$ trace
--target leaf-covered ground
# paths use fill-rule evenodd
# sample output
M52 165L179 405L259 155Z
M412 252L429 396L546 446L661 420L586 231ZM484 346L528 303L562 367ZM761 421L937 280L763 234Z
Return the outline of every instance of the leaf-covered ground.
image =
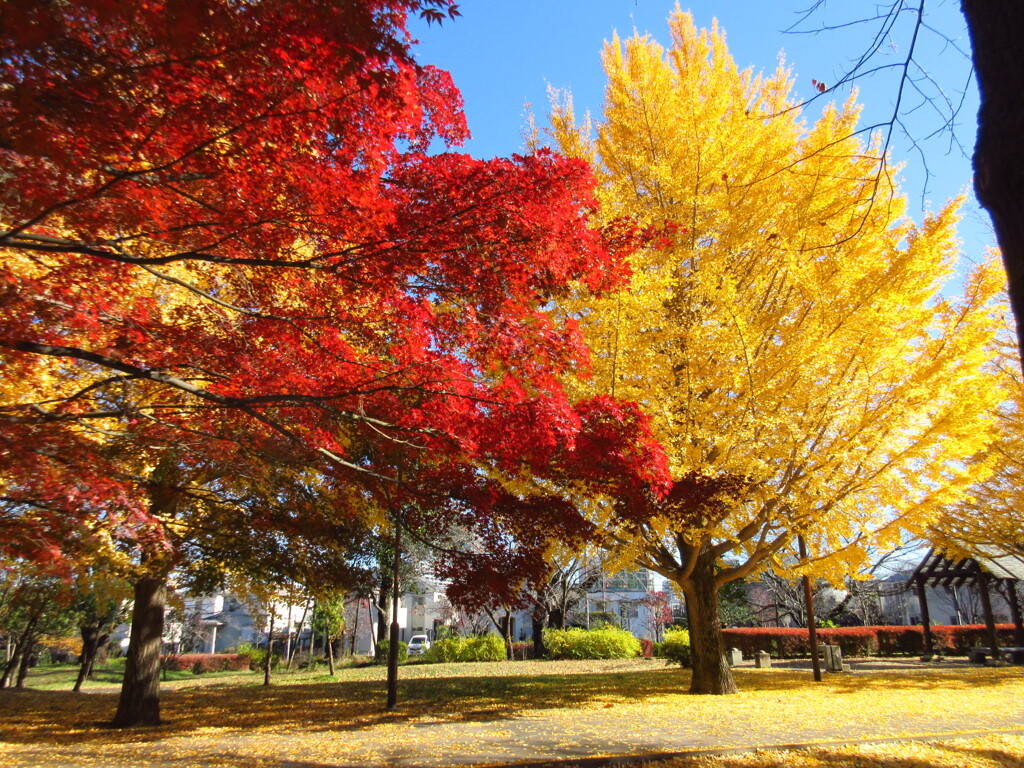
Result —
M403 667L399 712L384 713L384 672L381 668L343 669L336 678L305 674L279 677L280 683L264 689L258 675L206 676L169 682L162 701L166 725L153 729L114 731L105 727L116 705L116 688L76 695L62 691L0 691L0 764L15 766L41 765L228 766L434 765L513 762L602 755L663 755L687 750L924 736L1024 728L1024 669L955 667L868 672L833 676L815 685L805 671L736 669L741 694L728 697L687 696L688 673L653 660L600 662L529 662ZM1023 765L1024 744L1017 735L986 738L1004 762L987 762L973 742L959 741L932 747L919 743L834 750L801 751L784 759L778 752L732 756L694 765L739 768L770 766L960 766Z

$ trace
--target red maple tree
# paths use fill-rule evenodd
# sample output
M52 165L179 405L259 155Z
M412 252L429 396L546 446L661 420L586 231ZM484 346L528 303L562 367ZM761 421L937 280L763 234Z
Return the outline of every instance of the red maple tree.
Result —
M132 432L141 446L180 444L178 472L192 451L208 462L282 451L282 441L339 482L374 488L398 481L396 450L408 466L404 483L424 507L466 512L479 530L553 519L571 533L572 513L481 486L480 461L505 471L578 472L586 482L606 483L609 470L628 469L617 482L635 488L663 477L663 458L645 430L610 400L572 406L557 383L560 370L586 367L587 353L573 325L548 313L549 302L567 290L611 290L624 278L623 256L639 242L630 227L590 228L593 183L585 163L544 152L484 162L456 153L429 154L433 141L455 146L467 136L459 95L446 72L416 62L404 21L415 11L435 20L458 13L451 0L200 0L84 0L72 4L14 0L0 6L0 152L6 180L0 191L0 347L6 380L1 408L0 464L8 480L0 526L7 549L20 557L60 557L67 528L94 531L102 521L120 520L116 533L144 559L169 543L158 509L175 503L181 482L129 473L105 449L111 436ZM160 632L140 623L129 662L135 695L123 700L115 722L128 726L160 721L154 685ZM164 570L137 583L136 610L153 613L168 572ZM461 507L428 499L472 499ZM601 446L610 435L620 442L611 452Z

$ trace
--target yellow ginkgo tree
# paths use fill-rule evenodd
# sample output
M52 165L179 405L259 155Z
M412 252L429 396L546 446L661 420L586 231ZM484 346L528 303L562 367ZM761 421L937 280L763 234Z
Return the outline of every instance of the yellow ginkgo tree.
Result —
M991 472L972 487L966 496L943 510L942 514L928 532L930 541L951 556L998 558L1009 556L1024 558L1024 437L1024 385L1016 339L1007 333L998 363L998 374L1003 381L1007 396L997 409L997 437L977 460L990 466Z
M966 462L990 441L993 406L1001 397L996 380L987 372L1002 280L995 265L983 264L965 278L959 299L940 292L956 269L956 201L916 225L908 219L892 168L882 162L878 142L859 139L856 103L828 107L814 124L803 123L785 68L764 76L736 68L718 28L698 32L689 15L676 10L669 22L673 44L666 49L644 35L609 42L603 56L608 81L602 118L577 121L569 98L555 93L550 132L560 151L589 160L599 180L603 217L628 217L665 234L664 241L634 255L629 289L614 296L563 303L564 312L577 320L594 354L593 375L576 383L578 397L602 393L643 405L670 457L673 485L669 496L642 509L618 507L596 515L619 554L672 580L685 593L694 658L693 693L735 692L732 675L723 661L717 598L719 586L765 569L837 577L862 563L869 549L898 541L903 531L920 532L942 506L957 498L984 467ZM809 554L798 555L798 538Z

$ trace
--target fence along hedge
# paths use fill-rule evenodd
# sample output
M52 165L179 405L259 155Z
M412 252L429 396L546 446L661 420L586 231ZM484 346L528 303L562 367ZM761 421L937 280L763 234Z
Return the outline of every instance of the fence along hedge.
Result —
M161 657L161 664L164 669L178 671L191 671L198 674L208 672L231 671L241 671L250 669L250 659L248 655L236 653L210 654L202 653L190 653L177 655L169 655Z
M875 626L824 628L816 630L820 643L840 645L844 656L890 655L918 655L924 652L923 628L919 625L911 626ZM810 655L808 632L806 628L732 628L723 630L726 646L739 648L745 656L751 656L758 651L767 651L776 659ZM971 647L984 646L988 644L985 625L938 625L931 628L934 652L946 655L966 655ZM1015 645L1013 624L998 624L997 630L1002 645Z

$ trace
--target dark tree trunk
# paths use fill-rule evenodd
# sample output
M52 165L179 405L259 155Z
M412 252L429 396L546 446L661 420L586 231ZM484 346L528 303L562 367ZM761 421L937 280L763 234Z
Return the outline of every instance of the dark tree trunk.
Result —
M34 629L23 644L15 688L20 689L24 689L28 671L31 663L34 648L37 638Z
M532 633L532 639L535 659L541 659L545 657L546 653L546 649L544 645L543 636L544 621L543 617L532 613L531 617Z
M142 578L134 586L134 603L132 615L130 640L118 708L112 724L116 727L156 726L160 724L159 679L166 594L166 575Z
M1008 277L1010 302L1016 319L1018 346L1024 344L1024 154L1019 146L1024 132L1024 69L1020 61L1021 34L1024 29L1024 4L1015 0L961 0L961 8L966 19L971 41L972 55L981 101L978 116L978 132L973 161L976 194L980 203L990 213Z
M512 615L511 610L507 610L502 622L501 627L506 646L507 658L510 662L515 660L514 646L511 628L512 624Z
M89 675L99 647L101 635L99 627L94 625L84 625L79 627L82 640L82 652L79 671L73 690L78 693L81 689L82 685Z
M681 585L686 599L686 609L688 617L693 669L690 692L694 694L729 694L738 692L731 670L724 657L725 651L719 612L718 587L715 580L715 557L709 545L705 545L696 553L696 562L691 578Z
M564 630L566 627L566 612L559 608L553 608L549 614L548 623L552 628Z
M14 673L16 669L20 669L21 662L23 654L30 652L29 644L35 633L35 627L38 621L39 616L33 616L28 623L16 642L12 653L4 668L3 674L0 677L0 688L5 688L9 685L11 677Z
M274 627L275 612L272 602L269 613L269 625L267 633L267 650L264 662L264 680L263 685L268 686L271 684L271 677L272 655Z
M377 620L376 641L378 645L389 637L388 606L390 596L390 591L389 574L382 573L382 583L379 592L379 599L376 604L378 612Z
M990 579L983 571L978 578L977 587L985 618L987 638L993 663L997 665L1001 660L1000 649L997 630L989 590Z

